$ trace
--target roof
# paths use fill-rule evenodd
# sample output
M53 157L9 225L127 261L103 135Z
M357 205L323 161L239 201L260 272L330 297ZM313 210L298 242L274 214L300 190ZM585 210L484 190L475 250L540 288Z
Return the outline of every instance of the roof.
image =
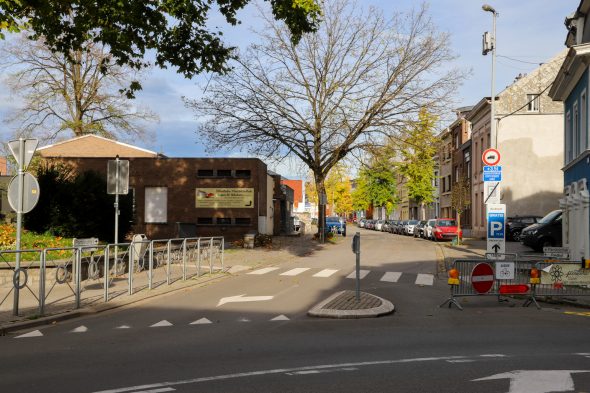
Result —
M99 136L90 134L74 138L37 149L42 157L74 157L78 158L85 157L101 158L106 157L114 157L117 155L128 158L133 157L157 157L162 155L155 152L135 146Z
M575 45L570 48L548 94L554 101L564 101L569 95L587 67L586 64L589 60L590 56L590 43Z

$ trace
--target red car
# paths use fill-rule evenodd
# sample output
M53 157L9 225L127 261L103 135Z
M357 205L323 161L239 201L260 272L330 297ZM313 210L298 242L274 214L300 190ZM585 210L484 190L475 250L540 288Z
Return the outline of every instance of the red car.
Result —
M433 228L433 236L435 241L444 240L451 240L457 236L458 228L455 220L448 218L440 218L442 219L437 219Z

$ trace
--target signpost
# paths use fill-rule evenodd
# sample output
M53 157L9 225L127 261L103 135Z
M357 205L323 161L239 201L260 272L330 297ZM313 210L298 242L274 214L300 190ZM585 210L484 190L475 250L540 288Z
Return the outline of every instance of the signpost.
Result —
M500 182L502 179L502 166L484 166L483 169L483 178L484 182Z
M32 210L38 202L39 194L39 186L37 180L30 174L25 171L32 159L38 145L38 139L28 139L20 138L17 140L9 141L8 146L14 157L18 165L18 173L10 182L8 193L10 206L17 212L16 250L19 251L21 247L22 216ZM14 285L14 292L13 315L18 315L19 301L19 290L25 286L20 283L20 265L21 255L17 251L16 256L13 281Z
M109 160L107 168L107 194L115 194L115 201L114 205L115 211L115 228L114 241L116 245L118 242L118 217L120 213L119 208L119 195L127 195L129 190L128 184L129 184L129 160L120 160L118 154L115 160ZM115 263L117 260L117 250L115 247Z
M501 156L499 151L495 149L491 148L486 150L485 150L482 155L482 160L485 165L490 166L494 166L499 164Z
M496 259L503 260L505 251L505 229L506 207L504 204L487 204L487 253L490 254L492 259Z
M356 255L356 270L355 268L356 274L356 300L360 302L360 232L356 232L353 238L352 245L352 250Z
M485 181L484 184L484 204L501 204L501 190L500 181Z
M490 264L484 263L478 263L473 269L471 276L471 280L473 288L477 293L482 294L486 293L490 291L494 284L494 274L493 269Z

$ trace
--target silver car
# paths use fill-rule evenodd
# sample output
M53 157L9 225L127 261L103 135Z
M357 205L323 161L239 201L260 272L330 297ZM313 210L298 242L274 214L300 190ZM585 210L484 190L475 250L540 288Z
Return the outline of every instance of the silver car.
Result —
M428 220L424 227L424 238L429 239L433 239L434 237L433 232L436 221L436 219L432 219Z
M415 226L419 223L419 220L409 220L406 225L405 227L405 231L404 231L406 235L413 235Z

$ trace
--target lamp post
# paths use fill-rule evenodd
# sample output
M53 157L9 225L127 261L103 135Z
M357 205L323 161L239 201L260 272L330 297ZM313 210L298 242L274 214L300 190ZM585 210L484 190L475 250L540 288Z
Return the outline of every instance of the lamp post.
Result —
M487 4L485 4L481 7L484 11L492 13L493 17L493 28L491 37L489 37L487 31L484 35L483 46L483 55L487 55L488 52L492 52L492 67L491 90L491 104L490 143L492 148L497 148L496 124L495 117L495 74L496 52L496 19L498 14L494 8Z

